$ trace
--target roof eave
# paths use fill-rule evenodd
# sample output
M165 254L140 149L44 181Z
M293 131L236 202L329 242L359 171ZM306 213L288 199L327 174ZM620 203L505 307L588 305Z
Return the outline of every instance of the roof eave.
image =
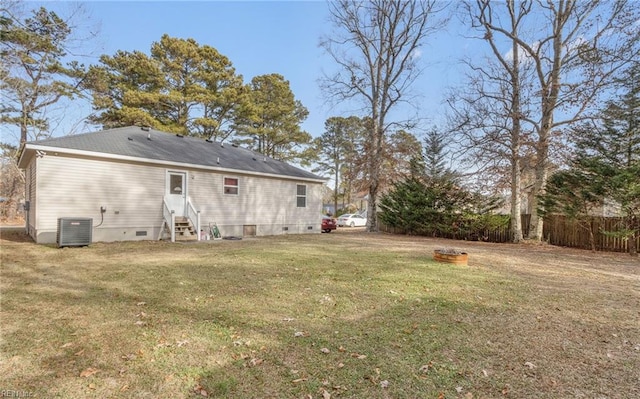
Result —
M133 161L143 163L176 167L214 171L240 173L257 176L280 178L285 179L320 183L324 183L329 180L325 178L313 178L280 174L259 172L242 169L236 169L178 162L130 156L91 151L39 145L34 143L26 143L23 148L18 164L20 169L25 169L27 165L21 165L24 155L28 150L60 153L98 158L109 159L124 161Z

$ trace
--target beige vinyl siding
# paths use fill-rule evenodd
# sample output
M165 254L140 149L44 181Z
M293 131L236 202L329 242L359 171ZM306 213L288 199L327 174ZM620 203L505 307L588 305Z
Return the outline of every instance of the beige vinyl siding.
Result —
M26 200L29 201L29 209L27 212L27 230L29 235L33 238L35 238L36 232L36 222L37 218L36 214L37 206L37 159L33 158L25 174L27 177L27 187Z
M37 223L36 227L39 233L55 232L57 228L57 219L61 217L84 217L93 218L93 225L98 226L101 221L100 207L105 207L104 220L100 226L95 228L93 233L94 241L106 241L136 239L135 232L139 230L149 230L145 239L155 239L154 235L162 222L162 202L165 185L165 168L136 164L48 155L39 160L37 192L39 197Z
M201 220L204 226L214 222L221 227L223 235L242 235L243 225L256 225L257 235L270 235L288 233L320 233L320 215L322 208L322 184L255 176L210 173L197 171L191 173L189 193L197 209L201 210ZM223 181L224 177L239 178L238 195L223 194ZM297 184L307 184L307 206L303 208L297 207Z
M255 235L266 235L312 233L320 233L320 215L322 208L322 183L228 172L187 169L142 163L60 155L50 153L41 158L37 158L30 165L30 193L36 199L31 208L36 241L40 243L55 242L58 217L84 217L93 219L93 241L154 240L158 238L162 224L162 207L165 190L167 171L185 171L187 195L200 213L203 229L216 222L224 235L243 236L244 226L255 226ZM224 177L238 178L238 194L224 194ZM297 207L297 184L305 184L307 188L307 207ZM105 207L104 219L101 224L101 207ZM142 236L137 236L136 232L147 232Z

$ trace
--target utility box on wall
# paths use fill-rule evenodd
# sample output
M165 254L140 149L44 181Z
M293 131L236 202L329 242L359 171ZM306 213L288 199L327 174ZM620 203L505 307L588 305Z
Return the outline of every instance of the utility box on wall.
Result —
M93 218L58 218L57 238L56 242L58 247L77 246L86 246L92 243Z

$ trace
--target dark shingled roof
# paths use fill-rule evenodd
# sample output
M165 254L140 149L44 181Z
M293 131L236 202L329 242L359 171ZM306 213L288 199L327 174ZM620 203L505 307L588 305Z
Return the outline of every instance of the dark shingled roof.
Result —
M227 143L210 142L203 139L177 135L152 129L131 126L106 130L95 132L41 140L27 143L25 148L28 149L30 144L37 146L86 151L159 161L164 161L251 172L286 176L304 179L324 180L323 178L312 173L244 148Z

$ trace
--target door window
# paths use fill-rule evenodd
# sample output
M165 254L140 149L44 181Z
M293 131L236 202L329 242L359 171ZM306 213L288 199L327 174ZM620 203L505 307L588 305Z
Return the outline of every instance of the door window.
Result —
M182 195L183 193L183 175L181 174L171 174L170 177L169 187L170 189L170 194L177 195Z

